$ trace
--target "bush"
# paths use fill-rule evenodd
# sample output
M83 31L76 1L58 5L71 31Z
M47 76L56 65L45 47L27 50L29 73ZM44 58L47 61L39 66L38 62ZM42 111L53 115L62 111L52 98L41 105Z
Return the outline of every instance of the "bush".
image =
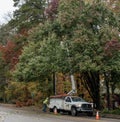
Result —
M6 86L5 91L5 98L7 103L16 103L16 101L25 102L29 103L28 102L28 99L29 101L34 99L36 97L38 93L38 88L37 90L38 83L34 82L24 83L26 82L9 82L8 86Z
M112 110L105 109L101 112L104 114L113 114L120 115L120 108L116 108L118 109Z

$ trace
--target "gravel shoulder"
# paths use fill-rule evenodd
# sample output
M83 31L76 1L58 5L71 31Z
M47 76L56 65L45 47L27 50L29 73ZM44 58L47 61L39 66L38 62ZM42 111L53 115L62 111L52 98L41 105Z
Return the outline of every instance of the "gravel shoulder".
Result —
M42 113L42 112L41 108L40 108L36 106L28 106L16 107L16 105L14 104L6 104L0 103L1 108L2 107L5 107L9 109L17 110L26 111L33 112Z

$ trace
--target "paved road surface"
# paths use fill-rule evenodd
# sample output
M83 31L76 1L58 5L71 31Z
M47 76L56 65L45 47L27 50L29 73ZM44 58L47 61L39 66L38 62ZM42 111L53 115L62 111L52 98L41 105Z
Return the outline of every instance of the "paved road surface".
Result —
M66 115L57 115L51 114L37 113L33 111L32 112L28 111L21 110L17 109L8 108L6 107L0 106L0 122L120 122L120 120L118 119L112 119L104 118L100 118L100 120L95 120L95 117L80 116L74 117Z

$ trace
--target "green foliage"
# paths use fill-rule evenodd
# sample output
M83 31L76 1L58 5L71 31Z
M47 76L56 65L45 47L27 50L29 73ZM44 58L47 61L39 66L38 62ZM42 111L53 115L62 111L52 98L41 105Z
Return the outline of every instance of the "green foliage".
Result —
M110 110L104 109L102 112L102 114L111 114L120 115L120 108L114 110Z
M70 31L73 27L74 29L74 24L76 27L76 25L79 21L79 17L80 17L84 7L84 3L82 1L74 0L68 0L70 1L64 0L60 0L58 10L58 20L63 28L64 29L68 29L66 28L71 29L67 31L71 32Z
M58 17L52 23L47 20L44 24L40 24L37 28L34 28L31 32L31 36L29 36L28 40L30 43L24 48L23 53L20 58L20 61L16 68L15 74L20 80L24 80L29 81L34 79L35 80L39 79L39 78L57 71L62 72L71 72L72 67L72 72L85 71L108 71L113 69L115 70L119 70L119 51L115 52L112 58L106 55L105 49L108 42L111 42L113 38L117 39L119 45L118 28L119 24L116 17L113 12L108 9L104 4L100 2L96 2L93 4L85 4L81 1L77 1L70 0L69 2L65 0L60 0L58 11ZM62 42L62 47L61 45Z
M26 81L36 80L40 80L40 78L44 79L45 78L50 74L56 71L57 67L57 65L55 65L57 58L57 54L56 50L57 46L53 48L53 45L57 43L59 43L55 40L54 39L54 35L48 38L49 39L42 41L44 42L39 42L35 44L34 42L29 43L29 46L25 47L21 56L20 57L20 63L16 66L17 70L14 73L19 80ZM43 51L44 48L44 53Z
M112 70L114 66L114 70L116 70L117 65L114 64L120 64L114 62L119 62L119 48L118 50L115 55L113 56L117 58L109 58L110 63L109 61L108 63L108 58L105 54L105 47L108 41L112 42L112 39L115 38L119 41L118 32L119 23L117 18L118 17L114 15L114 13L107 8L104 3L98 2L94 2L93 4L89 4L85 5L82 1L74 1L70 0L69 2L67 1L63 1L61 0L60 2L58 14L58 21L61 26L61 30L63 31L62 42L63 40L64 45L69 51L69 56L64 60L69 60L69 62L71 66L74 70L86 71L90 70L95 71L105 71Z
M46 80L51 81L51 77L52 73L56 72L73 73L81 73L84 77L88 84L85 84L89 87L88 90L91 91L94 89L99 92L99 75L104 72L106 73L110 71L115 71L120 72L120 48L116 45L120 45L120 37L118 36L120 27L119 22L119 16L118 16L106 6L103 2L97 1L90 4L84 4L84 1L72 0L59 0L58 13L55 18L52 22L48 20L41 24L41 23L36 27L30 31L30 35L28 38L28 44L23 48L23 52L20 58L19 62L16 67L16 70L13 72L16 79L22 81L40 81L45 82ZM97 104L98 96L96 99L96 94L92 93L92 94L96 101ZM113 55L109 55L110 52ZM87 74L87 78L85 74ZM118 42L117 43L112 42Z
M4 44L6 44L8 40L12 39L12 38L14 35L13 31L10 26L11 25L7 24L5 25L1 25L0 28L0 44L6 45Z
M9 22L12 27L17 28L17 29L20 33L23 29L28 30L33 27L37 25L38 23L43 22L45 18L44 13L45 8L46 4L46 2L45 2L46 0L26 0L22 1L22 4L20 0L14 0L14 6L18 7L20 9L15 10L14 14L13 19Z

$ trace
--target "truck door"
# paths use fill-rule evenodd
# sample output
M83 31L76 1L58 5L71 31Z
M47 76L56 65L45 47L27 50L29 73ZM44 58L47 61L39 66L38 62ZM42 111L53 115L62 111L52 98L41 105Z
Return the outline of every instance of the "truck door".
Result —
M71 110L71 101L70 97L66 97L64 103L64 109L67 110Z

